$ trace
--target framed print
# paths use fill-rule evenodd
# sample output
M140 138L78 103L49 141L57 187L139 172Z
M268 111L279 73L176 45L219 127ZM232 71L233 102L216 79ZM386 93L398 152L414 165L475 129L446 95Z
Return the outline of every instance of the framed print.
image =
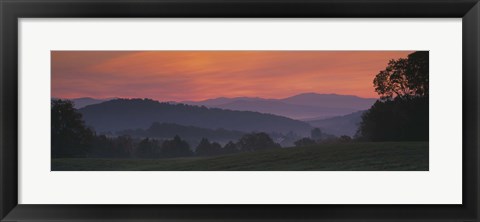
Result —
M292 171L429 171L428 125L429 115L428 92L429 51L423 51L246 51L51 51L51 88L52 100L51 133L51 171ZM414 67L417 71L410 77L406 71ZM386 66L385 70L373 75L380 66ZM118 64L127 64L120 72ZM406 62L408 68L397 68ZM133 79L144 79L136 83L132 83ZM310 92L313 88L323 92ZM416 85L407 83L407 78ZM399 76L396 72L406 73Z
M479 6L478 1L419 0L411 1L234 1L91 1L87 0L43 1L5 1L1 2L1 158L1 221L90 220L196 220L349 221L372 220L399 221L478 221L479 209L478 95L479 91Z

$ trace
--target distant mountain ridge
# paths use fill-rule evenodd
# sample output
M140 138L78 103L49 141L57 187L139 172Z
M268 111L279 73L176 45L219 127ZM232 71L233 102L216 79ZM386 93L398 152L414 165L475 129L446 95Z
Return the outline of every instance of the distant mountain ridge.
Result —
M88 97L83 97L79 98L67 99L74 103L74 108L79 109L89 105L92 105L100 103L114 99L117 99L115 98L111 98L99 99Z
M248 111L253 111L283 116L290 118L299 120L304 119L321 119L349 114L357 111L369 109L375 102L377 100L373 98L365 98L349 95L328 94L308 93L305 93L281 99L267 99L255 97L245 97L227 98L223 97L199 101L186 101L180 102L186 104L210 107L233 110Z
M262 113L268 113L276 115L283 116L294 119L300 119L312 117L321 117L325 118L352 112L356 111L355 109L345 108L320 107L305 105L298 105L290 104L279 101L252 101L238 100L229 103L215 106L214 107L218 108L231 110L250 111L254 111Z
M274 132L283 133L294 132L300 135L308 135L311 129L310 125L304 122L270 114L248 111L239 111L225 110L217 108L211 108L181 104L163 103L148 99L116 99L91 105L79 109L87 125L92 127L98 132L116 132L121 130L134 129L147 129L153 122L164 123L172 123L187 126L192 126L210 129L217 129L222 128L228 130L235 130L245 132L257 131L266 132Z
M266 101L275 100L273 99L266 99L258 97L237 97L231 98L223 97L219 97L217 98L204 100L202 101L182 101L177 103L189 104L187 105L207 106L216 106L229 103L236 100L249 101Z
M180 103L198 106L205 106L211 108L217 108L240 111L251 111L263 113L267 113L304 121L309 120L316 120L345 115L357 111L369 109L377 99L371 98L363 98L351 95L328 94L308 93L304 93L281 99L268 99L257 97L236 97L232 98L222 97L200 101L195 101L167 102L174 104ZM71 99L74 103L75 108L79 109L89 105L93 105L118 98L109 98L101 99L86 97Z

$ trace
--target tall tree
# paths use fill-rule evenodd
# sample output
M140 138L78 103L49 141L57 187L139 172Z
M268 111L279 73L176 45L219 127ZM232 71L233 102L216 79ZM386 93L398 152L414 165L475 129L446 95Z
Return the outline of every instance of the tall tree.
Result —
M402 58L395 60L390 60L386 68L378 73L374 79L373 83L374 83L375 90L380 96L381 100L391 100L396 97L428 96L429 55L429 51L418 51L413 53L409 54L407 58Z
M81 115L74 107L72 101L55 99L51 101L51 133L52 145L51 153L52 157L77 157L86 156L90 150L94 136L94 132L86 127Z
M367 111L363 114L362 119L357 135L362 139L377 141L396 141L419 140L428 140L429 128L429 96L428 77L429 73L428 52L420 51L409 54L408 57L390 61L385 70L381 71L377 75L374 80L375 91L380 95L380 99Z

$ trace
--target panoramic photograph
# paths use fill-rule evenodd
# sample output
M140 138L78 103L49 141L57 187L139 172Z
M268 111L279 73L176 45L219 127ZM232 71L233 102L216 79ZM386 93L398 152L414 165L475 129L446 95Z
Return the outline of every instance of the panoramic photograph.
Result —
M429 51L260 51L51 51L51 171L429 171Z

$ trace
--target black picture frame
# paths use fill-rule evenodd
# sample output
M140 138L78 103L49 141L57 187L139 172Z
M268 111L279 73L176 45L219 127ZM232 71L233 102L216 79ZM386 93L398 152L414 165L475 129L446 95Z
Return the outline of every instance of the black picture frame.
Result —
M479 221L479 130L479 101L480 5L477 0L288 0L144 0L140 1L130 0L111 1L107 0L0 0L1 55L0 62L1 72L0 121L0 215L1 221L112 221L123 220L142 221L147 220L170 221L210 220L227 221L367 221L371 220L392 221ZM18 18L45 18L71 18L76 17L99 18L148 17L202 17L223 18L230 17L287 18L297 17L400 18L462 18L463 52L463 185L463 205L457 205L30 205L18 204L18 140Z

